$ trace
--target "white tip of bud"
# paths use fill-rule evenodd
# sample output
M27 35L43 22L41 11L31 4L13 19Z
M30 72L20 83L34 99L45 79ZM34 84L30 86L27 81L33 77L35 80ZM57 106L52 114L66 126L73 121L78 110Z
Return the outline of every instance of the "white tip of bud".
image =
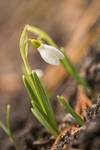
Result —
M63 53L59 50L56 48L55 47L44 44L41 44L41 45L38 49L39 52L44 61L48 63L49 64L55 65L59 65L60 63L60 59L61 61L64 57Z
M43 74L43 71L40 69L36 69L31 71L33 72L31 73L35 72L39 78L42 78Z

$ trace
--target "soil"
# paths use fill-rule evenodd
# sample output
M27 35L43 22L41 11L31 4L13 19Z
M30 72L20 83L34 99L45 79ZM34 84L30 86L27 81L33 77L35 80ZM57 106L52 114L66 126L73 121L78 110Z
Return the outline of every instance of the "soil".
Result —
M100 123L100 97L98 97L96 104L93 104L92 107L87 109L87 118L85 124L81 127L75 127L71 126L68 130L68 128L63 131L56 140L52 148L52 150L99 150L100 148L100 127L99 129Z
M67 150L66 147L67 144L69 150L100 150L100 127L99 129L100 121L100 98L99 98L98 102L96 97L98 97L100 89L100 52L98 48L94 46L91 50L90 54L85 58L84 63L83 70L85 71L85 75L87 80L93 91L92 94L91 98L94 100L93 103L98 103L95 105L93 105L93 107L87 110L87 116L85 125L82 128L76 127L77 131L73 135L73 129L72 132L63 132L66 133L67 134L60 133L64 136L61 137L55 148L55 150ZM13 131L17 140L17 144L19 148L19 150L50 150L55 140L43 127L39 125L40 124L36 122L36 119L34 123L32 121L32 117L29 112L29 116L27 115L30 119L26 119L19 120L18 118L14 118L16 123L16 119L20 122L16 128L17 129ZM73 78L69 78L66 82L64 82L58 90L57 92L62 93L63 93L65 96L67 92L69 97L70 97L72 106L74 106L76 102L75 99L76 92L77 90L76 85L72 79ZM2 132L2 135L0 143L0 150L15 150L14 146L10 143L7 137ZM64 118L65 113L59 106L57 101L52 102L57 105L57 107L55 111L57 115L57 118L60 125L59 124L60 128L62 126L66 127L66 123L64 124L62 117ZM56 93L53 97L54 100L55 98ZM24 111L25 109L22 110L24 116ZM22 113L20 112L16 112L20 114ZM69 87L71 88L66 88Z

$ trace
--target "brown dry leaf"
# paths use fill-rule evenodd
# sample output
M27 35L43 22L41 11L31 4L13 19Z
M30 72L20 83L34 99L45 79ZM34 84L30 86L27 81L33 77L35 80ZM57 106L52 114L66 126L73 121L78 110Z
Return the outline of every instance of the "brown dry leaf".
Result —
M78 88L77 97L77 101L75 109L76 112L84 117L86 116L86 114L85 110L90 107L92 106L92 104L91 99L88 98L83 88L79 86Z

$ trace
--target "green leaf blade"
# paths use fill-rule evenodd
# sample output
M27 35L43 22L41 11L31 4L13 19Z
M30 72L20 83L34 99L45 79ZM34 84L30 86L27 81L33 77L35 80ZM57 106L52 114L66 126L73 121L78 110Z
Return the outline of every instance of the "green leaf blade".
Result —
M84 124L84 120L76 113L70 105L68 101L67 102L63 96L61 96L59 97L58 95L58 99L59 99L61 104L65 109L65 110L73 116L78 124L81 126Z
M48 131L49 129L49 132L55 136L59 135L58 134L58 131L53 130L55 129L50 125L50 123L44 113L43 115L38 108L37 110L36 106L34 109L31 109L32 112L35 116Z
M33 74L34 77L35 85L37 88L38 94L39 94L41 98L41 102L44 107L45 110L48 115L49 119L50 117L52 122L56 127L57 129L57 125L55 119L53 110L51 104L45 91L42 84L39 79L36 73Z
M65 59L61 60L61 63L67 72L75 79L77 83L83 87L89 96L91 94L91 90L88 84L85 79L81 77L77 70L71 62L67 55L65 53L63 49L64 58Z

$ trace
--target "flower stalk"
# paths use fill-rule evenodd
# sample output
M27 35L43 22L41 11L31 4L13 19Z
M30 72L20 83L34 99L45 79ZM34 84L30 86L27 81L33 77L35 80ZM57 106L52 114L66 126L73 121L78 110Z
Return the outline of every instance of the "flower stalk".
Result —
M65 53L63 49L64 59L60 60L61 63L67 72L75 79L79 86L80 84L81 88L82 86L83 88L89 96L91 94L91 90L88 84L85 79L81 77L77 70L71 62L67 55Z
M56 122L55 115L52 108L50 101L44 87L43 86L39 78L35 72L35 70L32 70L29 64L28 57L28 42L32 42L31 43L34 47L38 49L42 45L40 41L33 39L29 39L28 36L27 32L31 32L37 34L41 40L45 40L47 42L52 43L50 44L54 45L53 41L48 37L48 35L43 32L42 31L28 25L26 25L22 33L20 40L20 50L24 65L24 70L23 81L26 88L31 99L32 108L31 109L32 113L40 122L47 130L56 137L59 133L59 130Z
M29 42L31 43L33 47L37 49L44 61L45 61L49 64L55 65L59 65L62 64L62 65L69 74L76 80L78 84L82 86L89 95L90 93L90 89L86 81L81 77L76 69L73 65L68 57L65 53L64 51L60 50L56 44L48 34L38 28L30 26L31 25L26 25L21 35L20 42L20 51L23 61L24 66L24 70L23 81L30 97L32 106L31 110L34 115L46 129L47 129L55 136L57 136L59 134L59 130L57 125L54 113L50 102L48 96L42 83L37 75L34 70L31 69L28 59L28 48ZM66 103L64 98L60 97L59 99L63 105L74 117L79 125L83 125L84 122L80 116L74 112L74 111L69 104L70 103ZM37 35L37 39L31 39L28 37L28 33L30 32L36 35Z
M45 61L49 64L56 65L62 64L62 65L69 74L75 79L77 83L83 87L88 95L92 94L91 93L91 90L88 84L85 79L83 79L80 75L77 70L71 62L67 55L65 53L63 49L59 50L57 45L54 41L47 33L43 31L38 28L34 27L35 26L26 25L22 34L22 38L20 39L24 39L19 43L23 43L21 42L25 40L27 41L24 47L25 47L24 50L27 51L28 41L29 40L33 46L33 47L37 48L37 49L44 61ZM29 39L28 36L28 32L30 32L37 35L38 36L37 40L35 39ZM30 69L28 69L29 67L29 63L28 65L27 59L25 63L25 60L24 63L26 67L26 68L29 72ZM43 42L46 42L47 44L43 44ZM24 59L26 59L25 57L27 56L24 55ZM47 45L48 43L50 45ZM21 44L20 47L22 47Z

